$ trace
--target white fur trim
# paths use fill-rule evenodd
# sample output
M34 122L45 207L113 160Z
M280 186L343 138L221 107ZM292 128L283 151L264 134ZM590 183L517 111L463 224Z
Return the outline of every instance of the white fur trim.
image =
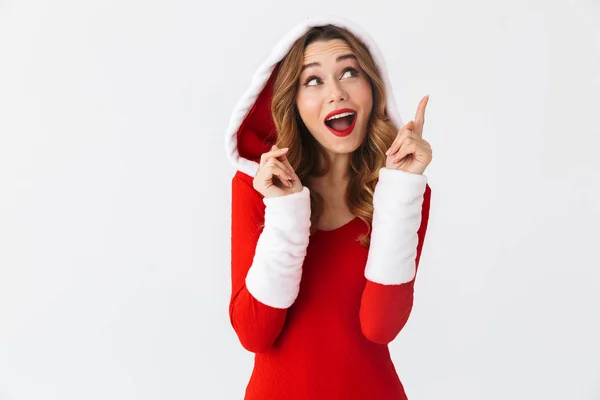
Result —
M418 230L421 224L422 212L422 207L427 180L425 175L410 173L400 170L381 168L379 174L379 180L376 186L373 198L374 211L373 216L370 248L365 269L365 276L368 280L385 285L399 284L409 282L415 277L416 269L416 254L418 242Z
M361 40L369 49L380 71L386 90L387 114L398 130L402 125L402 120L397 108L384 58L379 48L372 38L360 27L352 22L338 16L319 16L315 17L308 17L292 29L278 42L265 62L261 64L253 76L250 86L237 103L231 116L225 137L225 146L228 158L237 169L254 178L259 163L240 157L237 146L237 133L242 123L269 79L275 66L288 52L296 40L313 27L331 24L340 27L346 28Z
M304 186L302 192L282 196L262 199L266 206L264 228L258 240L252 265L249 270L246 279L246 288L258 301L271 307L284 309L290 307L298 296L304 261L309 240L311 223L310 190Z

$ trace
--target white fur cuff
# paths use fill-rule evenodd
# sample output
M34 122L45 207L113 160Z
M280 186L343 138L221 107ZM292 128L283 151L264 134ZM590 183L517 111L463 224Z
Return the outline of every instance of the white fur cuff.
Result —
M264 228L258 240L252 265L246 277L246 288L258 301L271 307L284 309L290 307L298 296L303 264L309 240L311 221L310 192L306 186L301 192L278 197L264 198L262 202L266 204Z
M421 223L423 198L428 178L424 175L410 173L400 170L381 168L373 199L374 212L372 224L371 241L365 272L365 276L368 280L378 283L388 285L405 283L410 281L414 278L416 271L416 254L418 242L418 230Z

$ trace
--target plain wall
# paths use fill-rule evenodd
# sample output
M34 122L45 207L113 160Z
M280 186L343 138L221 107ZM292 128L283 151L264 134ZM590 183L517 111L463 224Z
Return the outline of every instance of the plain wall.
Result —
M432 191L430 223L417 279L414 310L407 325L390 346L394 361L411 400L600 399L600 200L599 124L596 116L600 108L600 4L596 1L354 1L254 2L132 1L5 1L0 3L0 400L241 399L252 369L253 355L242 348L229 322L230 270L230 182L235 170L225 157L224 135L232 108L249 85L254 72L283 34L309 14L339 14L364 27L379 45L387 61L401 115L405 121L413 117L420 97L430 94L423 137L433 146L434 159L426 171Z

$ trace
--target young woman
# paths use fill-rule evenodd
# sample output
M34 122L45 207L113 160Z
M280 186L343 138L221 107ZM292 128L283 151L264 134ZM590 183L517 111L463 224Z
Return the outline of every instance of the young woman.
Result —
M417 107L415 119L403 125L397 110L382 54L369 36L356 25L341 18L307 18L284 37L255 74L251 86L238 103L232 117L226 138L227 153L237 170L232 182L232 290L229 310L231 323L243 347L255 354L254 368L246 391L245 400L266 399L407 399L390 356L388 345L404 326L412 309L414 282L427 227L431 191L424 172L432 158L431 146L422 138L427 95Z

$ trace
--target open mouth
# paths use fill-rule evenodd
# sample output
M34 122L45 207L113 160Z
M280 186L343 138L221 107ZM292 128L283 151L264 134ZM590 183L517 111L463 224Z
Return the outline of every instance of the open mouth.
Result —
M325 124L329 129L333 133L338 136L344 136L350 134L356 122L356 113L352 111L348 111L333 116L325 120Z

